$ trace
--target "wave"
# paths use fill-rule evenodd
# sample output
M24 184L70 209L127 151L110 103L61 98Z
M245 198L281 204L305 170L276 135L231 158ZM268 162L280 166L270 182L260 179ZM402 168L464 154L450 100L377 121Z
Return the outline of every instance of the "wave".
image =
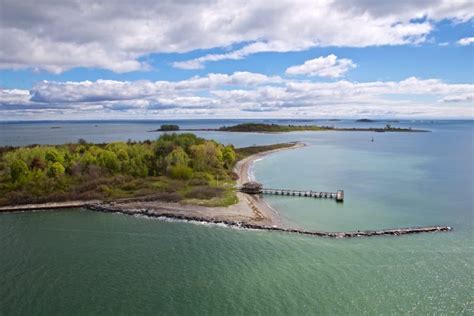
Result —
M265 157L260 157L262 158L258 158L252 161L247 171L247 174L249 181L256 181L254 170L255 167L255 163L261 161L265 159Z
M255 230L244 227L241 227L241 226L237 224L215 223L204 221L186 219L172 218L165 216L149 216L141 214L135 214L134 217L139 218L151 220L157 220L165 222L184 223L188 223L196 225L211 227L215 227L228 228L239 230Z

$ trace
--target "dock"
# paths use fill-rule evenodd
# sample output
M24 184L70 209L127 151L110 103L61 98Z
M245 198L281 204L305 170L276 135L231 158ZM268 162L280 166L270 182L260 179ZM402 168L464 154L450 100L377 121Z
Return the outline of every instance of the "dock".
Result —
M321 192L309 190L310 191L296 190L286 189L282 189L262 188L261 194L276 195L289 196L306 197L315 198L334 199L338 202L343 202L344 198L344 190L339 190L336 192Z
M336 192L326 192L307 190L280 189L268 188L264 188L261 183L253 182L247 182L242 185L239 189L239 191L249 194L256 194L279 195L286 196L305 197L316 198L333 199L337 202L344 202L344 190L339 190Z

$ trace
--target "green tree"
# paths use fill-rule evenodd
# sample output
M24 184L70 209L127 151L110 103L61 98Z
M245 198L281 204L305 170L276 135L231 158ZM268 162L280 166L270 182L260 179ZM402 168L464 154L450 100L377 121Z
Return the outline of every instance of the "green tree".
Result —
M184 150L180 147L178 147L175 149L169 154L165 157L165 161L168 167L169 166L178 166L176 165L183 166L188 166L190 160L188 156Z
M48 172L47 173L49 177L58 177L64 174L65 170L64 166L60 163L59 162L55 162L48 168Z
M97 159L90 153L89 152L85 152L79 160L84 166L87 166L97 164Z
M99 165L99 166L103 167L112 172L116 172L120 170L120 162L114 152L107 150L103 150L98 154L97 161Z
M232 146L225 146L223 150L223 154L224 166L229 169L233 167L237 159L236 153L235 152Z
M46 151L45 158L47 161L52 163L57 162L62 162L62 158L60 154L56 149L51 148Z
M16 160L11 164L9 168L10 170L10 176L13 182L17 182L27 177L29 173L29 171L28 167L24 161L22 160Z
M195 145L191 146L193 168L198 171L208 171L214 169L221 168L223 163L223 157L222 152L218 145L214 142L210 141L207 141L203 144Z

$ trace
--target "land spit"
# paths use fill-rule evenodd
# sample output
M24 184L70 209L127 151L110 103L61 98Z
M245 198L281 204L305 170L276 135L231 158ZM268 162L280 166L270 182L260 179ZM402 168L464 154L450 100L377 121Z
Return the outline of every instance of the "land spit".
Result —
M448 226L436 226L357 231L347 232L335 232L311 231L300 228L290 227L282 221L282 217L258 195L253 195L237 192L239 203L226 207L213 207L157 201L126 200L111 202L95 201L72 201L52 203L19 205L0 207L0 212L20 212L67 208L76 208L80 207L95 211L152 217L157 218L199 222L224 225L237 228L295 233L304 235L337 238L347 238L369 236L394 236L430 232L443 232L453 230ZM284 150L299 148L306 145L302 143L296 143L292 147L277 149L252 155L238 162L234 170L238 175L237 186L252 180L249 171L254 161L266 155Z

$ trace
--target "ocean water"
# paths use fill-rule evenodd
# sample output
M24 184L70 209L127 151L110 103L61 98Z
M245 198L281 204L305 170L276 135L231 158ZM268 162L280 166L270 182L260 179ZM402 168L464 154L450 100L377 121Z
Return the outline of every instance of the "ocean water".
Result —
M391 124L431 129L431 133L409 134L402 133L306 132L279 134L254 134L199 132L201 136L241 146L299 140L307 143L306 147L270 155L255 163L253 171L257 180L271 187L335 191L345 189L345 203L338 204L331 200L270 196L265 198L289 224L309 229L336 231L440 224L454 226L453 232L392 237L345 239L316 238L291 234L233 229L219 226L174 222L115 214L102 214L79 209L47 212L0 214L0 315L109 314L280 314L290 315L337 314L416 314L474 314L473 243L473 151L474 123L470 121L404 122ZM1 124L0 144L59 143L84 138L90 141L104 141L151 138L146 131L157 127L158 122L65 123L61 129L50 129L59 122ZM181 124L206 127L219 126L230 121L188 121ZM350 121L331 122L343 126L362 126ZM95 129L85 128L82 124L100 125Z

